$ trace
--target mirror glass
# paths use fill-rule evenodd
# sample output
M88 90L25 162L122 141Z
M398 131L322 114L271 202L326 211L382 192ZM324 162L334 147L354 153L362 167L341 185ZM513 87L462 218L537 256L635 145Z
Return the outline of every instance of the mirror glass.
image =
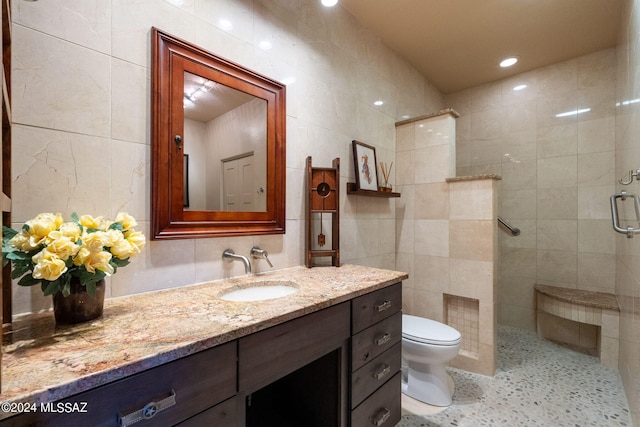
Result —
M185 71L184 76L184 113L185 197L184 210L239 211L262 212L266 211L266 193L267 101L215 82L198 75Z
M285 233L285 85L211 53L197 46L152 28L152 226L154 239L168 239Z

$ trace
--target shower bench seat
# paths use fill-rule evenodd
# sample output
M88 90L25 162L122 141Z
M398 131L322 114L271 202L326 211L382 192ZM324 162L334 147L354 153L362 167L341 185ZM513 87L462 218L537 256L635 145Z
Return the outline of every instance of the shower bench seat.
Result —
M598 347L600 363L608 367L617 368L618 362L619 322L619 305L615 294L568 288L540 284L536 284L534 287L536 294L537 332L541 336L540 312L577 322L599 326Z

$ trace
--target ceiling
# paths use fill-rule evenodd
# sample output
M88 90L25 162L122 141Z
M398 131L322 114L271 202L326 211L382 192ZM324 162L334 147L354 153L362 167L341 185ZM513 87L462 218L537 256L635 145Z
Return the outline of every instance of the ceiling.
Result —
M206 123L246 103L256 99L254 96L206 79L200 76L185 71L184 76L184 92L185 96L184 109L184 118ZM185 101L188 97L192 102Z
M414 66L445 95L572 58L615 46L620 25L623 0L341 0L340 5L381 38L385 44ZM501 69L497 64L506 56L517 56L520 62L508 69Z

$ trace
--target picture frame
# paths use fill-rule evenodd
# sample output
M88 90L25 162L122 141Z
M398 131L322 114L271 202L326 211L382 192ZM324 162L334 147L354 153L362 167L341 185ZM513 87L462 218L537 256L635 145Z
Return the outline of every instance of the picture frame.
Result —
M376 152L375 147L353 139L352 143L354 163L354 167L356 178L356 185L358 189L363 190L378 191L377 166Z

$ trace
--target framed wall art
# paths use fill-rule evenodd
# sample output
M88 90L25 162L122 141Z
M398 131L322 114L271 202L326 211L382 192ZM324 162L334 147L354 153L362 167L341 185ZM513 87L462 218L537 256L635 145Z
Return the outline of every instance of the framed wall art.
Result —
M356 177L356 185L358 189L378 191L377 166L375 147L366 144L357 140L353 140L352 142L354 162L354 166Z

